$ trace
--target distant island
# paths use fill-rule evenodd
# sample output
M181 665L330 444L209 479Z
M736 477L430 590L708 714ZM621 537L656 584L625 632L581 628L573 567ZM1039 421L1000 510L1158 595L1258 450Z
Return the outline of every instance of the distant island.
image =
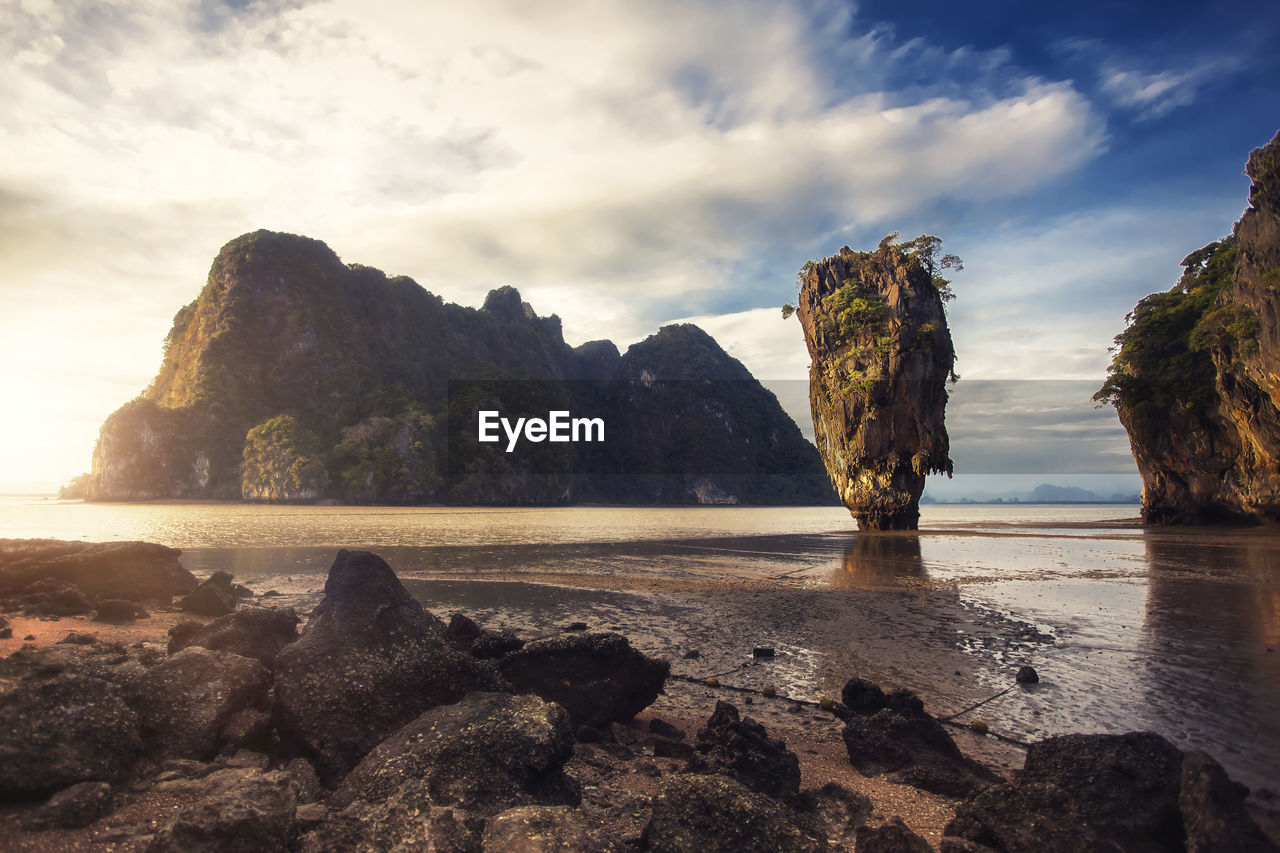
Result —
M1069 486L1065 487L1047 483L1039 485L1029 492L1009 492L1000 494L978 493L956 499L940 500L926 493L921 499L921 504L1003 504L1007 503L1026 504L1044 503L1049 504L1077 503L1096 504L1137 504L1141 502L1141 495L1137 493L1114 493L1108 496L1101 495L1096 492L1078 487Z
M585 501L636 504L830 504L836 501L821 460L773 395L706 333L692 324L668 326L622 353L612 342L598 339L573 348L564 341L558 316L541 317L509 285L491 291L480 310L443 302L413 281L358 264L346 264L322 241L294 235L257 230L223 246L197 299L176 313L158 374L142 395L122 406L102 424L88 482L71 485L92 500L203 498L282 502L329 500L361 504L559 505ZM521 454L477 439L477 413L483 409L527 416L560 410L588 414L609 424L608 440L598 444L527 444Z

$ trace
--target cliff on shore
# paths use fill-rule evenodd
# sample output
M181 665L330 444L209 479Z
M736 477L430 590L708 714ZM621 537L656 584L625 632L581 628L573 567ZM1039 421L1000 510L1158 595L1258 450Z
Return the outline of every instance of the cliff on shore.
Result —
M1149 523L1195 524L1218 521L1280 521L1280 182L1280 133L1269 144L1252 152L1245 168L1252 182L1248 208L1227 236L1188 255L1182 262L1184 272L1173 289L1143 298L1129 315L1127 328L1116 338L1116 352L1106 382L1094 399L1114 404L1128 435L1143 482L1143 519Z
M558 316L540 317L512 286L492 290L479 310L445 302L411 280L342 261L326 244L306 237L257 230L223 246L198 297L176 314L158 374L145 392L110 415L100 430L87 491L91 500L214 498L281 502L335 498L351 503L561 504L584 500L649 503L812 503L832 500L817 454L771 394L707 334L692 326L668 327L623 354L608 340L568 346ZM545 418L551 408L604 419L611 429L604 446L538 443L521 455L475 440L477 408ZM702 383L699 395L681 395L653 385L653 379ZM622 426L646 440L640 449L620 442ZM643 380L652 393L626 392L623 386ZM704 460L717 453L730 463L708 469Z
M800 274L800 293L796 309L811 359L810 398L818 450L838 494L863 529L914 529L918 526L919 501L928 473L952 471L944 414L955 355L943 307L950 292L940 270L960 267L955 256L936 257L940 239L925 236L898 244L893 233L872 252L856 252L845 246L836 256L805 265Z

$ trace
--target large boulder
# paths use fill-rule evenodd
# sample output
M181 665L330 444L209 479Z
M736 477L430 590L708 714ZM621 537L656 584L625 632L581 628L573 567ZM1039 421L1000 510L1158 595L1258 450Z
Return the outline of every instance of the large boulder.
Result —
M299 620L293 608L284 609L248 607L218 618L205 625L192 621L181 622L169 630L168 651L171 655L187 647L196 646L229 652L256 660L269 670L274 668L275 659L280 650L298 639L297 625Z
M578 790L560 769L572 755L574 740L569 717L561 707L530 696L475 692L454 704L431 709L378 745L349 775L330 800L333 805L344 806L357 800L377 801L414 792L437 806L451 806L486 815L524 804L578 804Z
M695 753L685 768L686 772L703 773L720 773L731 777L755 792L772 797L795 797L799 792L801 777L798 757L786 747L784 740L770 739L764 726L749 717L741 719L736 706L719 700L706 726L697 732Z
M1185 753L1182 763L1179 807L1186 835L1186 853L1207 853L1230 850L1242 853L1274 853L1278 848L1263 833L1245 809L1244 799L1247 795L1247 789L1231 780L1218 762L1203 752L1194 751Z
M995 774L963 755L953 740L936 719L924 711L922 702L910 691L896 691L887 695L870 682L852 679L842 692L842 715L847 721L842 735L851 762L860 773L870 776L886 774L889 781L906 784L946 796L965 797L980 787L1000 781Z
M271 680L269 672L256 661L228 652L192 647L183 650L150 668L138 683L138 703L146 752L157 760L183 758L203 760L211 758L227 743L238 739L229 731L244 726L244 712L256 709L265 721Z
M275 853L287 849L294 836L297 796L291 776L282 771L269 772L226 770L211 774L195 785L194 801L187 804L159 831L148 849L149 853Z
M123 782L141 750L138 717L123 700L118 687L97 678L65 673L45 679L31 678L9 683L0 689L0 797L29 797L47 795L83 781Z
M215 571L206 579L179 600L179 606L186 611L199 615L213 617L221 617L234 611L238 599L233 583L233 575L223 571Z
M1101 842L1069 796L1055 785L1035 782L1019 785L1002 784L985 788L960 804L952 820L945 826L940 853L1091 853L1102 848Z
M829 850L829 845L816 823L803 820L794 810L770 798L752 791L733 779L718 775L678 775L664 780L652 805L652 815L643 832L644 849L661 853L772 853L783 850L799 853Z
M483 853L598 853L606 848L602 842L593 837L577 812L565 806L525 806L504 811L487 822L482 838Z
M197 584L194 576L179 564L179 550L152 543L136 542L87 543L44 539L38 540L1 539L0 544L0 597L39 579L51 577L73 584L89 596L97 598L116 598L140 601L155 599L167 602L174 596L190 591Z
M1179 803L1183 756L1180 751L1162 736L1147 732L1114 735L1073 734L1044 740L1030 745L1019 784L1052 784L1066 793L1103 841L1113 841L1128 849L1181 849L1183 834Z
M942 853L1080 853L1101 849L1151 853L1204 853L1222 850L1269 853L1278 849L1255 824L1243 805L1247 790L1231 781L1218 763L1202 752L1183 753L1162 737L1151 732L1116 735L1067 735L1032 744L1017 785L998 785L976 793L958 807L954 818L944 830Z
M534 694L561 705L570 713L576 726L600 727L612 722L626 723L651 704L662 691L670 666L667 661L649 658L633 648L625 637L612 633L584 634L574 633L532 642L498 661L501 673L517 692Z
M444 625L409 595L386 562L372 553L340 551L326 581L324 598L314 611L309 628L300 640L283 648L276 658L275 715L278 731L315 758L321 778L332 788L377 744L429 708L458 701L470 691L503 689L504 685L493 666L456 651L444 640Z
M511 808L527 805L578 805L578 788L563 772L563 763L571 757L574 743L569 717L563 709L534 697L492 693L471 693L458 703L430 709L377 746L345 779L328 803L341 810L304 840L303 850L412 847L427 843L432 822L442 824L437 832L477 840L485 819Z
M64 580L52 577L46 577L32 582L18 589L9 592L4 600L5 609L20 610L33 615L65 616L91 612L95 609L95 604L77 585Z
M107 782L81 782L55 794L43 805L27 816L23 822L23 829L38 830L54 828L75 828L87 826L111 811L113 804L113 791Z

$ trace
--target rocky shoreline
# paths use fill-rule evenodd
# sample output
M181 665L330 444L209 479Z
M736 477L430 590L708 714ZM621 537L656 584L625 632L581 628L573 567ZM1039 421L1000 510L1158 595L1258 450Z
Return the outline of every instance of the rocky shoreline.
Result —
M1276 850L1245 807L1243 791L1204 753L1182 752L1157 734L1069 735L1030 744L1021 773L994 764L979 734L957 738L911 693L851 677L840 695L816 704L669 677L670 665L645 655L620 634L571 623L543 636L486 629L461 613L445 622L422 607L381 558L366 552L339 552L315 611L300 615L218 573L201 582L180 568L175 550L137 544L111 545L0 541L0 590L10 653L0 664L0 847L16 850L286 850L415 849L446 850L944 850Z

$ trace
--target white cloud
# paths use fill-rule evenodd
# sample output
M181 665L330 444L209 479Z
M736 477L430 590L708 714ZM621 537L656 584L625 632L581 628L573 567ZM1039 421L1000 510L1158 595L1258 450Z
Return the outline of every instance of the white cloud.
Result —
M937 52L922 44L898 45L883 30L851 35L847 14L823 3L630 2L599 0L550 4L492 0L450 5L354 0L226 8L206 2L68 0L0 6L0 100L7 118L0 132L0 296L27 306L22 326L6 312L0 335L33 346L41 338L73 363L90 366L79 380L40 378L87 402L67 440L70 455L84 460L106 408L95 391L116 374L95 375L93 352L128 352L125 385L142 387L155 370L159 342L175 309L193 298L219 245L239 233L265 226L323 238L345 258L410 276L444 297L476 305L495 284L516 284L541 313L560 313L569 339L639 337L669 317L697 314L749 289L741 275L786 281L792 273L770 267L782 247L810 249L818 236L902 216L949 198L992 198L1021 193L1071 171L1101 151L1101 125L1085 99L1068 84L1021 78L1001 53ZM944 73L934 90L889 91L883 87L896 63L934 62ZM962 66L991 86L949 86L945 74ZM0 460L0 470L54 463L25 454ZM96 322L72 331L66 314L87 309ZM53 416L47 407L31 413L36 423ZM59 477L84 467L63 460Z

